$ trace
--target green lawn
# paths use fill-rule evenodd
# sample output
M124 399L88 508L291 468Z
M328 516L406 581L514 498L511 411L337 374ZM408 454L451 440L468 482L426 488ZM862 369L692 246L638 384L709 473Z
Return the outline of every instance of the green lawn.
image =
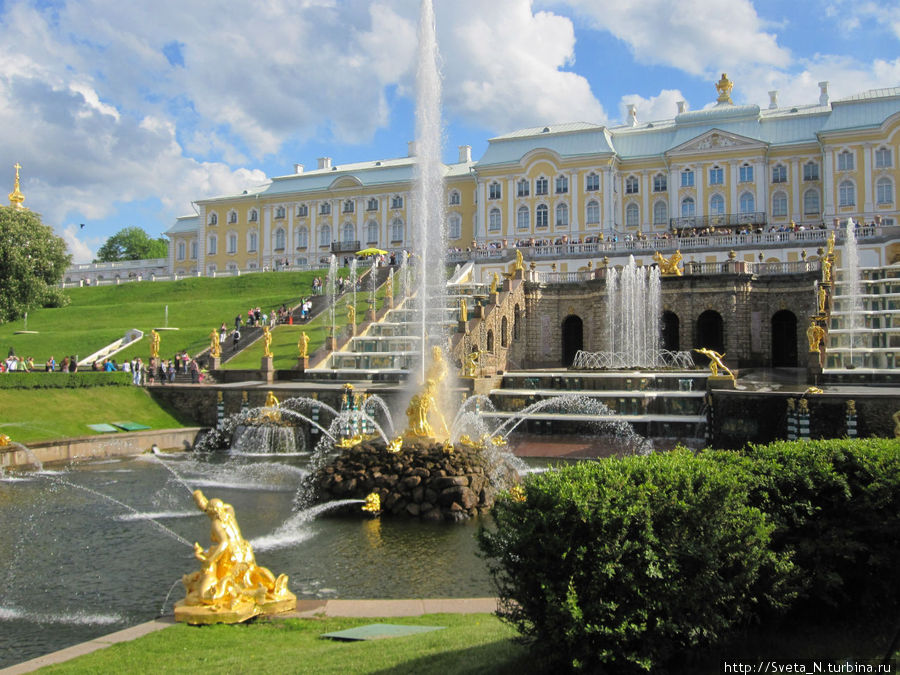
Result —
M250 307L260 306L266 313L284 304L291 307L310 294L313 276L324 275L324 271L304 272L270 272L215 279L195 277L172 282L134 282L121 285L68 289L71 304L64 308L42 309L29 312L27 329L38 334L13 334L25 328L24 320L0 325L0 349L4 358L9 348L14 346L17 356L34 356L35 363L42 365L52 354L58 362L66 355L76 354L83 358L121 337L132 327L145 332L145 338L116 357L119 361L139 355L146 359L149 355L149 330L166 326L166 307L168 307L168 326L180 329L161 333L161 356L167 357L183 349L193 354L209 346L209 332L224 323L233 329L236 314L244 316Z
M116 421L131 421L147 425L154 429L166 429L186 426L177 417L175 413L161 408L143 388L127 386L108 386L77 389L52 389L0 390L0 431L15 441L24 443L90 435L96 433L85 425Z
M77 673L191 673L204 672L227 673L308 673L345 675L363 673L440 673L444 675L467 673L516 673L520 675L538 671L530 669L527 650L513 642L514 630L489 614L440 614L415 617L380 619L343 618L263 621L245 625L196 627L177 625L128 643L118 644L49 669L46 672ZM321 638L320 634L371 624L382 623L441 626L446 629L411 636L374 641L342 642Z

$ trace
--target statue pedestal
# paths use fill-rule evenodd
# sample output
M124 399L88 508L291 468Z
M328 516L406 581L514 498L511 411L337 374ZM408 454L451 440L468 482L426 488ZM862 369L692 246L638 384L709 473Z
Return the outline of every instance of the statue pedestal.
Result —
M332 352L337 351L337 338L333 335L329 335L326 339L325 343L326 349Z
M458 321L457 324L457 332L465 334L468 333L467 322L468 321Z
M499 291L495 291L490 294L492 304L494 304L495 305L499 303Z
M260 369L265 376L267 382L271 383L274 379L274 363L273 365L274 358L271 356L263 356L261 360L261 365Z
M305 357L298 357L297 364L297 369L302 372L309 369L309 357L307 356Z
M351 338L355 336L356 334L356 325L357 324L353 323L351 324L347 324L346 328L346 332L347 336Z
M818 352L809 352L807 356L807 381L811 384L815 384L822 373L824 360L824 353L816 351Z
M372 322L376 321L376 312L374 308L373 308L366 310L366 314L365 317L366 321Z
M394 299L392 294L388 293L385 297L385 306L389 309L394 309Z
M221 356L210 356L209 359L209 370L219 370L221 367Z
M735 389L735 380L733 377L725 375L719 375L715 376L709 376L707 379L707 389Z

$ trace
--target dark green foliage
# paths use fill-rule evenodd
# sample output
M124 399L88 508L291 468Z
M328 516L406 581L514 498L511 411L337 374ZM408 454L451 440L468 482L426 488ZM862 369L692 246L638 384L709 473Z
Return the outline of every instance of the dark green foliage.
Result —
M97 252L98 256L96 262L112 262L124 260L138 260L158 258L165 258L168 254L168 246L166 240L162 238L153 239L140 227L126 227L107 239Z
M750 619L757 610L756 591L760 578L776 578L791 568L787 558L767 548L772 527L759 510L748 505L747 483L740 468L696 457L681 449L671 453L579 464L536 476L525 484L525 501L502 498L494 509L496 531L481 530L480 547L487 558L502 601L501 616L514 624L540 650L564 659L569 667L590 672L627 672L651 670L674 654L718 640L737 624ZM769 601L780 605L790 599L770 588Z
M60 282L71 260L64 241L54 233L52 228L42 223L38 215L26 209L17 209L10 207L0 207L0 324L20 318L29 310L44 307L62 307L68 303L68 299L56 285Z
M98 372L92 371L69 373L17 372L0 374L0 389L76 388L117 385L132 385L132 378L130 373L120 372Z
M724 464L741 465L751 476L750 503L766 512L775 526L771 545L774 551L790 553L798 571L798 588L804 610L820 611L827 608L857 612L897 606L900 601L900 566L896 563L900 549L900 439L839 440L780 442L765 446L752 446L740 452L709 452L704 455Z

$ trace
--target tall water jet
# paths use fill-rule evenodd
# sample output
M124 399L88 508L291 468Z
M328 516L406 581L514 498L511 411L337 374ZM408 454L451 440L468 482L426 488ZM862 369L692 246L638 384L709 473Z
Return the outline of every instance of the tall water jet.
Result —
M625 267L620 270L613 268L607 269L607 347L609 352L616 355L615 362L621 367L658 367L657 356L659 352L659 322L661 314L660 275L657 267L637 267L632 255Z
M441 160L441 83L438 65L438 56L432 0L423 0L421 4L418 40L416 87L416 108L415 175L412 206L413 242L418 270L417 304L420 310L421 333L420 380L424 383L429 343L427 336L439 338L443 344L443 312L446 305L446 235L444 230L443 185L444 167ZM435 332L434 325L441 326L442 330Z
M852 219L848 218L846 226L842 260L841 291L842 299L841 308L845 314L845 327L848 332L849 362L848 366L854 367L854 349L861 346L858 332L862 327L863 307L859 266L859 260L855 224Z
M330 333L331 343L327 347L334 352L336 337L336 318L335 311L336 293L337 271L337 261L336 257L333 253L330 258L330 261L325 290L330 311Z

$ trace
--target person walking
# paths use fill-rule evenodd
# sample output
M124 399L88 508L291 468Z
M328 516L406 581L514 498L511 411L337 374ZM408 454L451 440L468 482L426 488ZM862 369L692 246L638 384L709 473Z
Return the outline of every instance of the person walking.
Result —
M239 330L235 329L232 335L233 351L237 351L239 343L241 336Z

